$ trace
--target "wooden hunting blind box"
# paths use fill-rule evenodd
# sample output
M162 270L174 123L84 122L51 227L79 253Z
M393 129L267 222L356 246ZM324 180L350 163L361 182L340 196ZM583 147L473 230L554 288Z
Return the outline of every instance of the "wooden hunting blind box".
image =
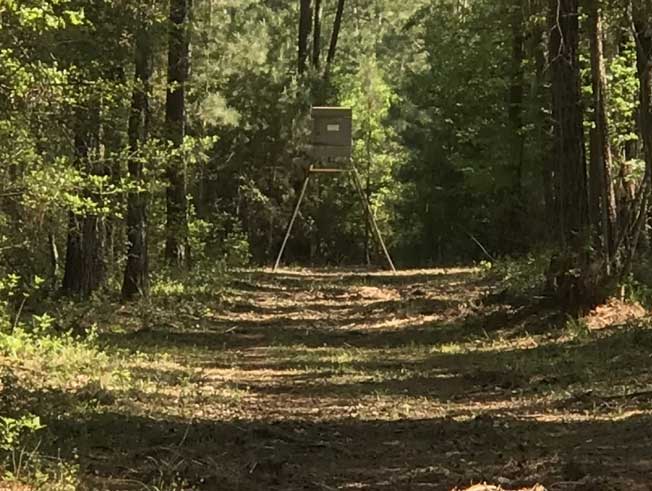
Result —
M317 160L335 158L350 158L352 154L352 109L340 107L314 107L312 110L312 143L313 157Z

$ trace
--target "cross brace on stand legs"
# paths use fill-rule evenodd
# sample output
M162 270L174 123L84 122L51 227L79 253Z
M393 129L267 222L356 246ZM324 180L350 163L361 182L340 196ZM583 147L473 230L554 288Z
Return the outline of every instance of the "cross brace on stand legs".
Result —
M280 265L285 250L301 207L312 174L327 173L348 173L354 187L366 212L369 222L369 224L374 232L374 236L382 250L392 272L396 272L396 269L382 236L370 204L365 195L360 179L359 175L355 167L348 169L333 169L317 168L311 166L304 181L297 203L290 221L280 250L273 270L277 271Z

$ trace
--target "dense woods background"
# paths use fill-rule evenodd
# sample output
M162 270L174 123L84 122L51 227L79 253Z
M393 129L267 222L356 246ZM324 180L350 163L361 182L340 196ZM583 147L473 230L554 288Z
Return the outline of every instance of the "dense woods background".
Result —
M485 481L520 490L563 489L648 489L652 467L652 323L652 0L0 0L0 489L69 491L109 489L163 491L231 489L459 489ZM284 258L288 269L270 272L310 164L310 108L323 105L352 107L354 131L353 163L399 270L387 273L356 189L345 178L324 176L312 181Z
M43 279L46 290L83 298L102 288L120 288L125 299L147 293L150 274L170 269L216 271L228 266L269 265L282 238L309 159L307 151L310 105L322 104L353 106L355 122L354 164L362 171L367 193L398 263L405 267L466 262L546 250L552 254L548 281L571 304L593 304L605 298L605 292L625 280L648 249L648 204L652 142L649 63L652 47L647 2L554 0L453 1L315 0L265 2L252 0L143 2L54 0L21 2L6 0L1 4L0 146L2 178L1 262L4 273ZM323 179L311 189L287 259L300 264L364 264L378 259L353 189L338 179Z

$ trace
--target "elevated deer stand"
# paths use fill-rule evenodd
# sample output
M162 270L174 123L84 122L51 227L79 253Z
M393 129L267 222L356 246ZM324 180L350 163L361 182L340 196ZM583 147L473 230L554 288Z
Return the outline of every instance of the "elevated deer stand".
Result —
M275 272L279 267L286 247L306 193L311 177L322 174L327 175L347 174L359 197L375 239L382 250L392 271L396 272L394 264L382 236L370 204L365 194L359 174L351 161L352 147L352 110L348 108L324 107L313 107L312 112L312 154L316 161L321 162L335 159L344 160L348 163L347 168L329 168L318 165L310 165L296 205L274 267Z

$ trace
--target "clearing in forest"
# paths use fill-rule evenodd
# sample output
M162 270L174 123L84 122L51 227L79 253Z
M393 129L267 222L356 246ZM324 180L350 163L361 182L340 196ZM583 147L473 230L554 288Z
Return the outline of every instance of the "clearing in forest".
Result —
M409 271L397 274L333 271L244 272L238 275L223 294L201 298L173 298L148 319L147 326L135 325L135 307L117 308L112 321L133 327L100 335L108 349L122 349L132 374L122 390L105 389L31 392L31 403L39 408L64 457L75 454L88 489L213 490L449 490L487 481L507 489L530 488L539 482L549 490L649 489L652 472L652 383L651 364L652 332L642 320L637 325L604 327L594 330L528 303L508 302L503 295L491 295L491 285L473 269ZM54 407L57 417L44 413Z

